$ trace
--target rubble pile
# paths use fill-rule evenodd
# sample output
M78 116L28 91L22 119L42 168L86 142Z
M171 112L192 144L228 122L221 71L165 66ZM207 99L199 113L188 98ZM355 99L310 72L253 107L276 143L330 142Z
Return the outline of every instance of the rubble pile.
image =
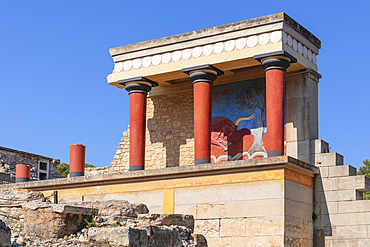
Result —
M22 191L0 191L0 243L4 246L39 246L60 247L64 246L87 247L126 247L206 247L208 243L197 235L193 235L194 225L194 219L192 215L172 214L150 214L145 204L132 204L127 201L111 200L113 201L79 202L60 204L54 204L44 198L43 193L34 193L30 191ZM17 198L17 204L12 205L8 200L1 200L6 199ZM20 199L24 199L19 207ZM198 245L195 240L201 240Z

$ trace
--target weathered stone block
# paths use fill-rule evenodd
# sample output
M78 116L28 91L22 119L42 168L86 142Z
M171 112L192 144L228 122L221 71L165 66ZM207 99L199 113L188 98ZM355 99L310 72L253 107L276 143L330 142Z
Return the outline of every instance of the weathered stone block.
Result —
M362 175L359 175L355 176L343 177L339 177L337 178L338 184L338 189L342 190L349 189L354 189L365 192L370 190L370 178L366 176Z
M148 247L148 237L146 229L142 229L127 227L119 227L117 228L90 228L88 231L88 240L93 243L99 246L116 247Z
M0 222L0 245L5 246L10 246L11 244L11 230L1 219Z
M149 237L149 241L148 246L151 247L162 247L166 246L177 247L183 247L181 238L180 234L177 229L173 226L169 227L170 226L147 226L146 229L147 233Z
M323 153L315 154L315 165L318 166L322 167L327 166L336 166L343 165L343 157L341 154L334 152L330 153Z
M220 231L220 224L219 219L215 219L213 220L199 220L195 221L194 232L204 235L207 239L208 242L208 238L219 237Z
M44 203L29 203L23 205L25 219L24 228L24 233L34 233L36 236L47 239L52 238L60 238L70 234L75 233L83 228L86 221L91 221L92 215L97 215L98 210L91 208L85 208L58 204Z
M205 219L220 218L224 218L226 215L226 211L225 204L201 204L197 205L197 211L196 216L197 214L197 219Z
M127 201L117 200L110 200L108 201L98 201L88 202L86 201L74 202L73 205L78 206L84 207L95 208L99 210L99 214L102 216L121 216L136 217L140 214L145 214L150 212L145 204L132 204ZM68 203L71 204L73 203Z
M233 236L237 237L241 237L245 236L246 228L246 226L245 219L241 218L234 218L230 219L221 219L220 222L220 236L223 237L229 237Z
M184 226L194 231L194 218L192 215L176 214L139 214L138 217L138 221L137 225L140 226L148 225L159 226L172 226L170 225Z
M329 144L321 139L310 140L310 150L311 154L315 154L326 153L328 150L329 152Z
M329 177L338 177L351 176L355 176L356 174L356 168L350 165L345 165L341 166L337 166L329 167Z

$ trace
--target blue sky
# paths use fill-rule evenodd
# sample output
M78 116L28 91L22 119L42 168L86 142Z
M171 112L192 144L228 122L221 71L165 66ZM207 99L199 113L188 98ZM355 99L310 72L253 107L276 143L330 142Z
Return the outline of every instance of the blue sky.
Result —
M318 1L182 1L84 1L80 0L50 1L12 1L0 0L0 146L7 147L61 159L61 162L69 163L69 144L81 143L86 145L86 162L98 166L110 165L123 132L128 127L128 92L106 84L106 77L113 70L113 62L109 53L109 48L239 21L280 12L285 12L323 41L318 61L319 73L323 76L319 84L319 136L330 143L331 150L345 155L345 163L360 167L363 159L370 159L369 144L370 103L368 97L370 90L368 71L370 33L368 23L369 1Z

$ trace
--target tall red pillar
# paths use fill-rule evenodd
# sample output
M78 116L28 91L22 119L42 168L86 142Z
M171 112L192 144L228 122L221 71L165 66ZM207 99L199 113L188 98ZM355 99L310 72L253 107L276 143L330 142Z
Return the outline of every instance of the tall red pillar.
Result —
M266 77L266 110L267 132L267 145L266 150L269 157L280 156L284 156L284 133L285 111L285 76L286 70L292 62L296 62L296 59L289 54L283 51L277 52L254 56L255 59L261 62L261 66L265 69Z
M182 72L189 74L189 78L193 81L194 99L194 154L195 158L194 163L197 164L210 163L211 145L211 126L212 104L212 85L214 80L216 80L218 75L223 75L223 72L211 65L207 65L197 66L183 69Z
M119 84L124 85L129 94L130 105L129 109L130 109L129 117L130 115L130 142L129 165L129 171L141 170L145 170L145 147L146 125L146 110L147 94L153 86L157 86L158 84L144 77L136 77L134 78L126 79L118 82Z
M81 144L72 144L74 145L70 145L70 177L73 177L84 176L85 164L85 146Z

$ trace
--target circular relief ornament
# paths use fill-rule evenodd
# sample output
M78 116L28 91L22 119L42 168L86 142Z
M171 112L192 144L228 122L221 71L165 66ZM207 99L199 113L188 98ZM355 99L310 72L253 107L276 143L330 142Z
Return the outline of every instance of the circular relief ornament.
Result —
M298 48L298 44L296 39L293 39L293 48L296 52Z
M161 55L156 55L152 57L152 61L153 65L159 65L161 61Z
M236 47L237 49L241 49L245 48L246 44L247 44L247 42L245 38L240 38L236 40Z
M263 33L265 34L261 34L259 37L259 44L262 45L266 45L269 41L269 34L267 33Z
M288 39L288 35L284 32L283 31L282 38L284 43L287 43Z
M133 64L132 61L133 60L129 60L125 61L123 65L125 71L126 70L127 71L131 69Z
M142 63L144 68L145 67L149 67L150 66L152 61L151 57L144 57Z
M282 31L275 31L271 33L270 39L272 43L276 43L280 41L282 37Z
M117 73L122 71L123 67L123 66L122 62L117 62L119 63L115 63L114 69L115 73L116 71Z
M170 53L166 53L162 55L162 62L166 64L170 62L171 60L171 54Z
M253 47L257 45L258 41L258 40L257 36L251 36L247 38L247 46L249 47Z
M312 61L312 51L310 50L308 50L307 56L309 61Z
M291 48L293 43L293 38L289 35L288 36L288 44Z
M192 54L192 53L191 49L186 49L182 51L182 58L186 60L190 58Z
M304 45L303 50L303 56L307 58L307 54L308 52L306 47Z
M217 43L214 45L214 52L217 54L221 53L223 51L224 47L223 43L221 42Z
M195 57L196 58L201 56L202 52L202 48L200 47L195 47L192 52L193 57Z
M181 51L176 51L172 53L172 60L176 62L180 60L181 58Z
M138 58L134 60L133 63L133 68L136 69L140 68L141 66L142 60L139 58Z
M301 43L298 43L298 50L299 54L302 54L303 50L302 52L303 48Z
M213 46L211 45L207 45L203 47L203 54L206 56L208 56L212 54L213 50Z
M226 42L225 43L225 51L229 52L230 51L234 50L235 46L235 42L234 40L230 40Z

